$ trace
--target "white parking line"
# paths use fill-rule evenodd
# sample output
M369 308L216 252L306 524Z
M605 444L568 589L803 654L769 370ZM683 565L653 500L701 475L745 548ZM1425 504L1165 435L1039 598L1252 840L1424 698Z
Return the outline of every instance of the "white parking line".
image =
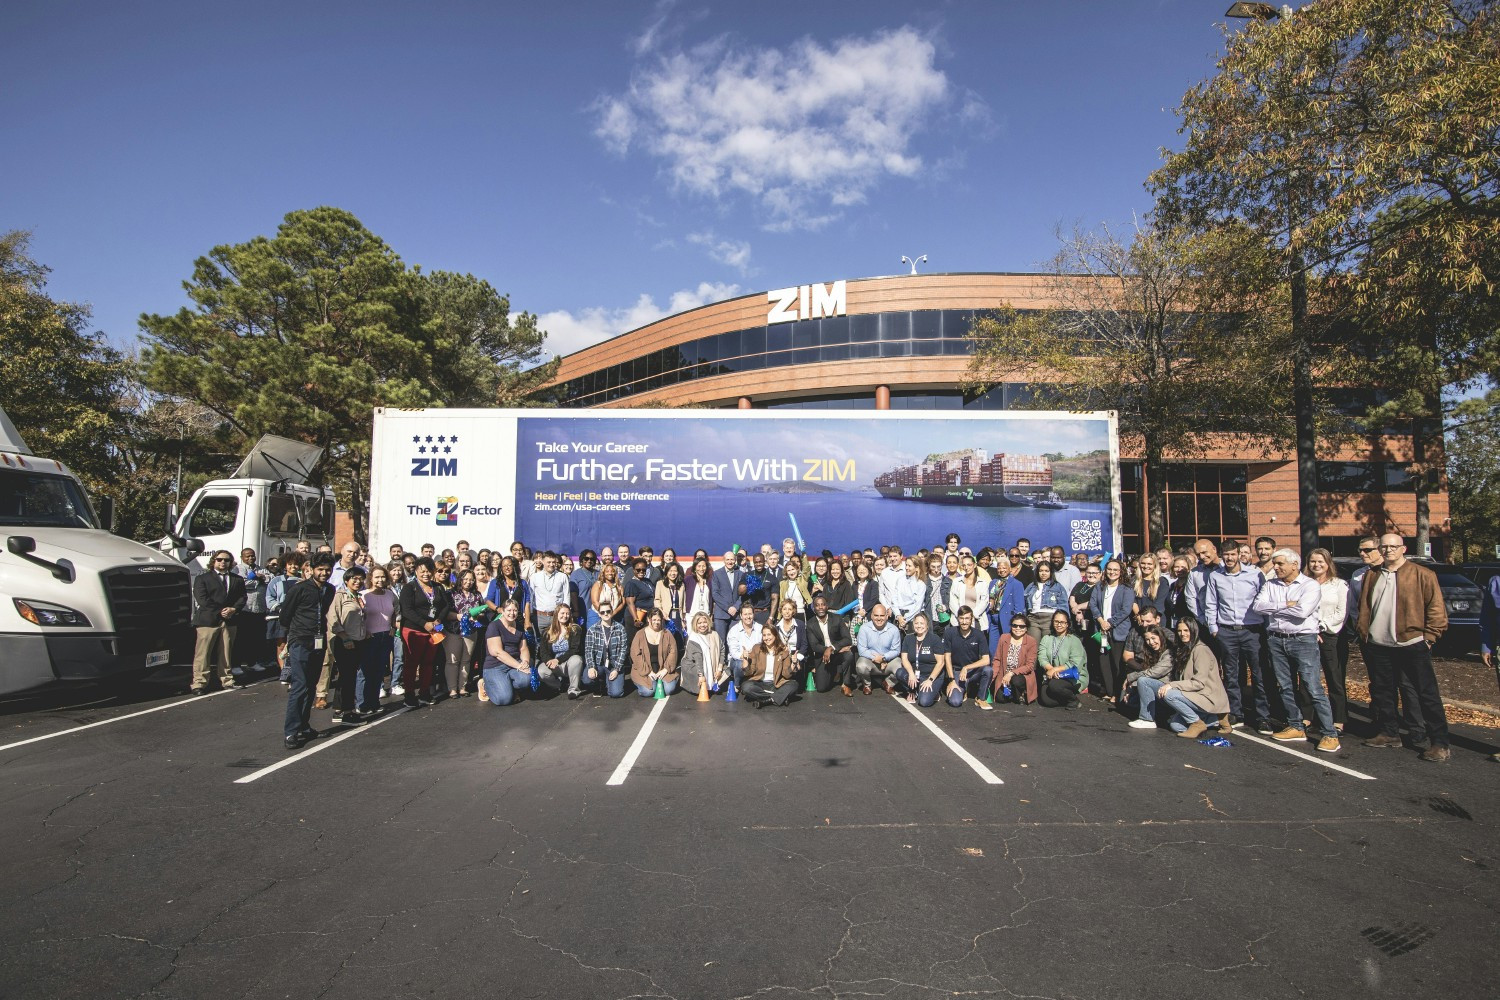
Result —
M1231 735L1230 739L1243 738L1304 759L1314 763L1362 780L1378 780L1373 776L1362 773L1303 751L1296 750L1289 746L1270 740L1265 739L1242 730L1235 730Z
M57 737L68 735L173 708L183 705L202 702L214 697L241 689L235 688L227 688L205 695L192 695L169 703L144 710L39 736L0 746L0 752Z
M966 763L988 784L998 785L1004 782L988 768L903 698L893 693L892 697L961 759Z
M316 742L307 749L259 770L235 780L235 784L248 784L343 741L358 735L399 716L418 709L415 707L407 707L402 710L394 711L383 717L352 728L333 737Z
M609 787L623 784L645 745L658 719L671 699L658 699L638 735L606 783Z

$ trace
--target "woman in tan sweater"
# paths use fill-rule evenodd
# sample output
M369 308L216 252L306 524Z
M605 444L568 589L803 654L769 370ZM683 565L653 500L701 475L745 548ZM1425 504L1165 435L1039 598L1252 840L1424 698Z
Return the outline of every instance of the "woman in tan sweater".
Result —
M631 679L642 697L654 697L656 682L661 681L668 695L676 691L679 681L677 644L674 638L664 627L664 616L660 607L654 607L646 613L644 627L636 633L630 645L629 660L631 667Z

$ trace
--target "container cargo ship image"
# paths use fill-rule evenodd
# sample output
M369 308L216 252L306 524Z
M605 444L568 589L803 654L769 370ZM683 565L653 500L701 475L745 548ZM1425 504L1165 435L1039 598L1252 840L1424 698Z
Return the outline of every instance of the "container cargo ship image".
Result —
M939 455L932 455L920 464L899 467L878 475L874 481L875 488L884 498L944 504L998 507L1034 507L1046 509L1066 509L1068 505L1052 490L1053 477L1050 459L1042 456L999 453L991 456L983 449L968 449Z

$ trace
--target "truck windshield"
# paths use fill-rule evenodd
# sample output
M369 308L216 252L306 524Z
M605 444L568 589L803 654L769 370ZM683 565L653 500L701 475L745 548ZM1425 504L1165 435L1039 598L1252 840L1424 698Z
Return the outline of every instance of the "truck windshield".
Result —
M99 528L81 485L65 476L13 469L0 469L0 527L38 527Z

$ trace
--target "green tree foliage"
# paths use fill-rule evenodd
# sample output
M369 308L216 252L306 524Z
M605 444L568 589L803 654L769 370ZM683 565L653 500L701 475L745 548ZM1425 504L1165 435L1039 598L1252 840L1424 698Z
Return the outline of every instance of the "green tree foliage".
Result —
M1303 537L1316 533L1317 494L1311 392L1314 375L1355 376L1386 384L1411 378L1415 365L1425 365L1405 412L1416 424L1419 469L1429 461L1438 432L1426 425L1441 409L1444 388L1465 382L1463 373L1443 368L1443 358L1459 357L1493 375L1498 357L1495 294L1500 273L1500 148L1500 62L1496 0L1317 0L1288 17L1254 23L1228 35L1216 76L1187 92L1179 109L1186 142L1150 179L1165 217L1204 231L1232 222L1247 226L1280 256L1280 279L1289 288ZM1370 357L1386 364L1353 368L1329 354L1342 330L1361 329ZM1247 279L1245 301L1254 302L1257 288Z
M145 314L140 321L148 341L143 357L147 385L160 394L195 402L221 417L249 443L268 432L324 446L323 475L355 514L357 535L363 539L369 487L372 413L375 407L523 404L526 396L553 376L556 362L526 369L541 359L544 336L529 313L511 317L508 299L474 276L409 269L393 250L346 211L325 207L288 213L273 237L217 247L197 261L185 288L194 305L171 315Z
M208 481L231 473L241 460L244 448L243 437L217 415L196 404L183 400L155 397L138 384L132 408L131 435L120 446L120 455L128 476L128 488L116 491L115 533L147 542L161 538L164 532L164 515L167 504L178 497L185 498Z
M45 291L49 270L29 255L29 232L15 231L0 235L0 403L36 454L63 460L94 493L112 493L121 483L120 447L127 435L130 415L128 401L131 371L129 360L106 343L101 334L89 330L90 313L85 306L53 300Z
M1076 232L1065 238L1037 292L1055 304L1050 310L1020 312L1010 306L976 318L971 334L975 347L963 384L967 391L981 391L1001 381L1021 379L1047 407L1070 410L1116 410L1122 436L1144 454L1148 489L1147 533L1152 546L1166 540L1164 461L1192 456L1212 438L1285 440L1286 379L1276 376L1285 366L1285 354L1277 349L1277 331L1225 313L1215 278L1226 255L1256 255L1257 245L1234 228L1193 238L1163 227L1137 227L1128 243L1108 231Z
M1448 461L1450 513L1457 560L1493 561L1496 544L1500 544L1500 390L1492 390L1483 398L1468 399L1457 407L1448 439Z

